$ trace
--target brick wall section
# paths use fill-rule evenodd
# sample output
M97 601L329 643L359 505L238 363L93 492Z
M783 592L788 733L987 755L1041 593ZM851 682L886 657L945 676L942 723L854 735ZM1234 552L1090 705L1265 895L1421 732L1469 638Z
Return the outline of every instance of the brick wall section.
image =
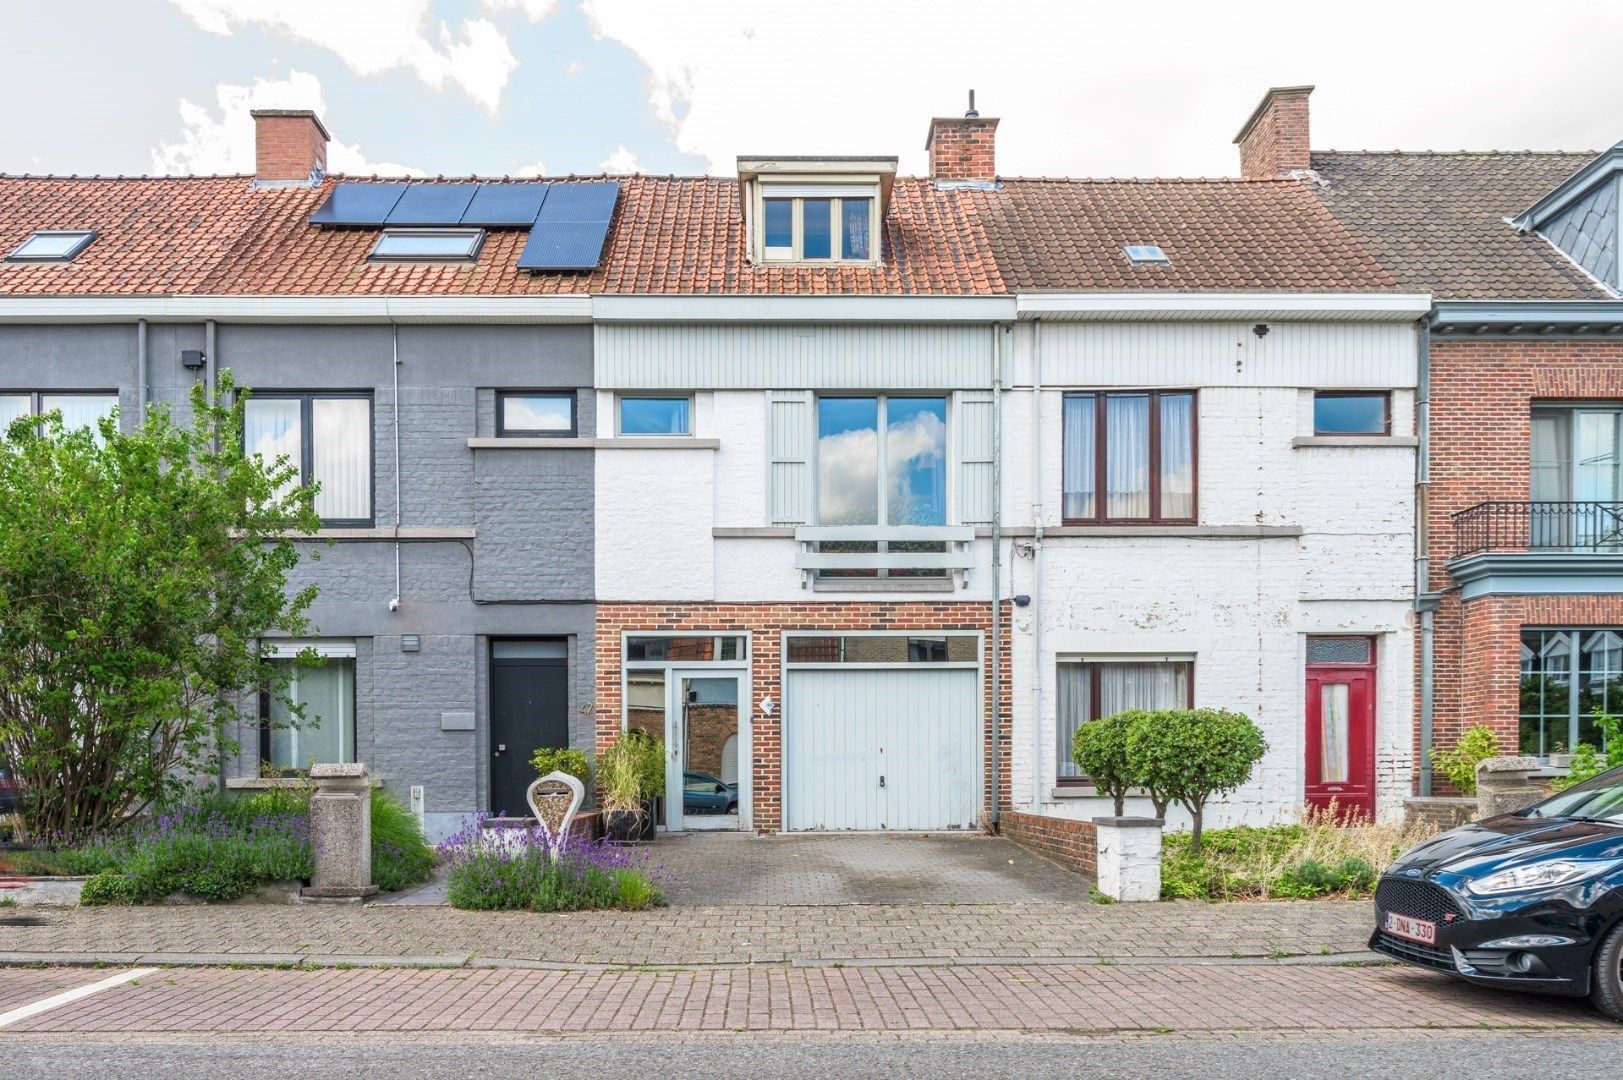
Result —
M1623 626L1623 596L1493 596L1462 603L1447 569L1456 541L1451 515L1485 501L1530 499L1531 407L1537 401L1616 401L1623 398L1623 341L1439 339L1432 342L1431 471L1426 520L1431 590L1443 593L1434 635L1434 748L1454 747L1465 728L1485 724L1499 733L1503 745L1513 752L1518 744L1520 629L1525 626L1567 627ZM1441 794L1452 790L1437 776L1434 790Z
M1010 810L1005 810L1000 814L999 831L1001 835L1076 872L1092 878L1097 875L1097 854L1096 831L1091 821L1053 817Z
M276 182L307 181L315 171L325 173L328 134L314 112L302 110L253 110L251 114L255 122L256 180Z
M596 614L597 663L596 676L596 746L600 752L619 736L622 707L622 661L621 638L623 632L685 630L715 632L751 632L749 708L754 711L752 728L754 765L751 790L755 829L759 832L778 832L782 823L781 709L771 718L761 716L755 706L766 695L783 702L780 659L782 630L976 630L982 632L988 664L992 653L988 604L975 602L868 602L599 604ZM1007 806L1010 799L1008 760L1010 737L1007 720L1010 700L1008 648L1002 655L1001 724L997 725L1004 765L1001 778L1001 804ZM988 813L991 808L990 773L992 724L983 724L983 804ZM1007 643L1009 607L1004 605L1002 632ZM990 678L986 677L984 709L990 709Z
M1236 140L1240 150L1242 178L1250 179L1272 179L1310 168L1309 101L1310 86L1271 89Z
M997 178L995 155L995 133L998 122L996 118L936 118L932 122L926 145L930 161L929 175L931 179L993 181Z

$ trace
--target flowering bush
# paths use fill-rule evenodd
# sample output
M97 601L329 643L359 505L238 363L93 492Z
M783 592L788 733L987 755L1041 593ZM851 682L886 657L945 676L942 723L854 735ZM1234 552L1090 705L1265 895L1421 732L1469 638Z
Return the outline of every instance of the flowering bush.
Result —
M212 902L235 899L268 882L309 879L313 870L314 851L310 835L308 792L274 791L233 800L214 800L168 812L81 845L51 853L52 861L69 873L92 875L81 896L81 903L151 903L177 892ZM412 815L396 799L377 789L372 795L372 842L373 882L389 892L429 878L434 857Z
M567 838L556 840L542 828L485 830L480 818L442 843L438 851L447 868L447 899L453 907L471 910L504 910L525 909L548 912L609 908L638 911L661 903L663 872L652 866L647 851L616 845Z

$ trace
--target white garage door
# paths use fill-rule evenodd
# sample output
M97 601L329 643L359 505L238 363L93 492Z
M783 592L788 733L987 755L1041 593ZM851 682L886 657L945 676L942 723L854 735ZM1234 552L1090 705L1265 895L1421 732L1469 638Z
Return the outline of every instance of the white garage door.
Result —
M978 672L972 669L788 669L783 731L785 826L789 830L914 830L973 829L977 826L980 794Z

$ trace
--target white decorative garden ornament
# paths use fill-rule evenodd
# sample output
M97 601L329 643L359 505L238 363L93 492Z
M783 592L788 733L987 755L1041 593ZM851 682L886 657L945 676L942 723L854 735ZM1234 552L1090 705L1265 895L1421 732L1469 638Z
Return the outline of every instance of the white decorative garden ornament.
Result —
M584 800L585 788L578 778L560 771L554 771L534 781L527 789L526 800L544 834L550 856L555 860L567 842L572 823Z

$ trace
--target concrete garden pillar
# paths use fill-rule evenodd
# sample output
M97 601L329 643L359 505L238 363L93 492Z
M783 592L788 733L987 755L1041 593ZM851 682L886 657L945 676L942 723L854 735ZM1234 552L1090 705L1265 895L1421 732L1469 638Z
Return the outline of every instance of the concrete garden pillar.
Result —
M359 902L377 893L377 886L372 883L370 840L370 806L371 782L368 768L362 763L347 764L318 764L311 767L311 777L317 784L310 803L311 840L314 851L314 868L310 886L301 891L301 899L334 902Z
M1118 901L1143 902L1159 900L1161 891L1161 856L1164 821L1158 818L1109 816L1093 818L1096 833L1097 885L1100 892Z
M1544 796L1543 790L1531 782L1530 775L1540 768L1540 762L1534 757L1497 757L1480 762L1477 767L1477 815L1479 820L1520 810L1541 800Z

